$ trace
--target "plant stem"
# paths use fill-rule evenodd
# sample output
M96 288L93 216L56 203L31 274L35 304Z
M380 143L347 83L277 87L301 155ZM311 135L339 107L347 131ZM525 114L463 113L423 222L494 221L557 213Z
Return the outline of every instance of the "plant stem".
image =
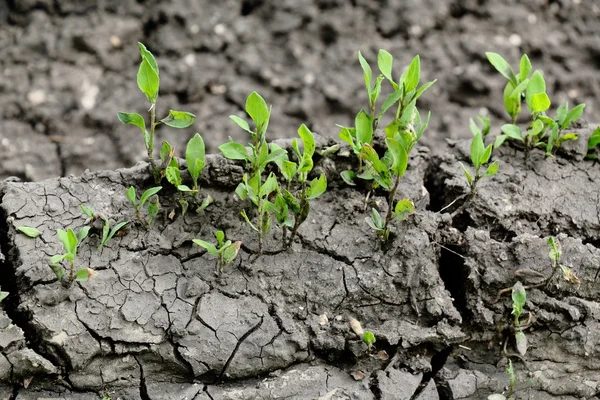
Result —
M394 206L393 202L396 194L397 189L399 185L400 180L400 176L396 176L396 179L393 188L390 192L388 200L388 210L386 216L384 227L384 231L388 233L388 225L392 218L393 214L392 210L393 210Z
M160 184L160 177L153 157L154 149L154 142L156 111L155 113L156 107L156 103L152 103L150 111L150 128L149 141L148 145L147 150L149 161L154 177L156 184Z

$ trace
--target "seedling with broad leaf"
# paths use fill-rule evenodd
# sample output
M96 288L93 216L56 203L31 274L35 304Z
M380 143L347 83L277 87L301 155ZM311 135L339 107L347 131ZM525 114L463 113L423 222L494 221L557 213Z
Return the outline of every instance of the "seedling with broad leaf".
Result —
M198 239L194 239L193 242L207 250L210 255L217 258L217 266L216 271L217 275L223 272L223 267L233 262L236 258L239 252L242 242L238 241L234 243L230 240L225 241L225 236L223 231L218 231L214 233L217 240L217 245Z
M76 262L78 247L87 236L90 229L89 225L80 229L76 232L70 228L66 231L58 229L57 234L63 246L64 253L55 255L51 257L48 264L55 274L58 280L63 282L66 287L70 286L75 280L84 282L90 280L97 275L97 272L90 268L77 268ZM69 274L65 276L65 271Z
M532 65L526 53L521 57L518 74L516 74L506 60L499 54L492 52L485 52L486 56L488 60L496 70L502 74L508 81L504 89L504 103L505 109L511 118L513 124L516 124L517 119L521 111L521 107L523 98L523 94L527 88L529 83L529 75L532 69Z
M308 182L308 176L314 167L313 156L316 149L314 135L303 123L297 130L304 148L300 150L298 139L293 139L292 148L298 162L291 161L286 153L284 157L277 160L276 163L285 181L285 187L278 189L275 200L272 204L272 212L283 231L282 238L283 248L287 248L291 245L300 226L306 219L310 211L310 202L320 196L326 191L327 183L324 173ZM288 241L287 236L288 229L292 230ZM275 149L280 147L272 144Z
M418 98L437 81L435 80L424 84L419 87L420 75L420 59L418 55L412 60L405 72L401 74L397 82L393 79L393 56L385 50L380 50L378 54L378 66L380 73L374 81L371 67L359 51L359 61L363 70L366 89L369 102L369 113L362 110L356 115L354 127L348 127L340 126L340 139L349 144L359 160L358 177L369 180L373 178L368 174L363 174L362 168L363 160L363 145L372 145L373 135L385 113L397 104L395 116L386 129L394 131L400 126L404 127L410 122L414 122L414 109ZM381 86L384 79L391 84L393 91L383 102L378 113L376 111L377 100L381 92ZM344 171L341 177L352 186L357 175L354 171ZM416 123L419 128L427 126L429 116L423 125L420 120Z
M132 186L126 190L126 196L135 209L137 218L145 227L149 228L152 224L154 219L160 210L159 198L155 195L163 188L159 186L151 188L145 191L138 200L135 188ZM142 217L142 211L145 207L147 215L147 218Z
M376 339L374 334L370 331L365 331L362 338L363 342L368 345L368 351L371 352L372 350L373 345L376 343Z
M155 58L152 54L142 43L138 43L139 48L142 60L137 75L137 83L139 88L149 101L150 124L147 128L144 117L137 113L129 113L119 112L117 115L122 124L131 124L139 127L142 131L149 161L157 184L160 182L160 172L155 163L154 156L154 136L156 127L162 123L174 128L186 128L190 126L194 123L196 116L188 112L170 110L168 115L160 120L156 121L156 104L158 99L160 78L158 65Z
M465 165L461 161L460 163L468 183L470 190L469 196L471 200L475 196L477 184L481 178L494 176L498 172L499 166L498 161L495 161L488 165L483 172L481 170L488 162L491 156L493 145L484 146L483 137L490 131L489 119L479 119L484 122L482 129L471 119L470 127L474 136L471 143L470 152L471 162L474 169L475 173L471 174Z
M588 152L586 156L587 159L595 160L599 159L597 151L598 146L600 143L600 126L598 126L594 131L588 140Z
M21 226L16 228L18 231L31 238L35 238L40 237L41 233L37 228L33 227L23 226Z
M81 205L82 212L89 218L87 222L92 226L92 233L97 226L94 225L96 221L102 221L101 236L101 240L98 249L100 249L109 241L129 223L129 221L125 221L118 223L111 229L110 223L109 219L105 216L97 213L90 208L84 205Z
M552 264L552 272L550 276L546 279L546 284L550 284L553 279L557 274L559 270L562 274L564 280L573 285L579 285L580 281L576 275L572 272L571 268L561 263L562 249L559 241L557 238L550 236L547 241L549 248L549 257Z
M530 326L532 322L531 313L526 314L530 317L528 319L525 323L521 320L521 316L524 315L523 307L526 305L526 292L525 288L521 282L517 281L512 289L512 315L514 315L514 327L516 346L519 353L523 356L525 355L527 348L527 338L523 331Z
M218 148L227 159L245 161L248 173L244 174L243 179L236 189L236 194L243 200L250 199L257 211L256 222L252 223L245 210L241 212L243 218L258 235L258 247L257 256L262 255L264 237L270 229L273 206L269 199L271 195L279 190L278 180L272 172L265 180L263 174L268 164L276 162L286 156L286 152L278 146L268 145L266 141L266 133L270 117L271 108L267 106L265 101L257 92L252 92L247 98L245 108L254 124L254 130L252 130L249 123L245 120L236 116L229 116L237 125L250 134L252 140L247 149L244 145L231 140Z
M568 128L580 118L583 113L586 104L580 104L569 110L568 101L559 106L556 112L556 116L553 118L543 115L539 117L549 129L548 139L546 145L546 156L552 156L558 150L565 141L574 140L578 140L578 134L571 132L567 132Z

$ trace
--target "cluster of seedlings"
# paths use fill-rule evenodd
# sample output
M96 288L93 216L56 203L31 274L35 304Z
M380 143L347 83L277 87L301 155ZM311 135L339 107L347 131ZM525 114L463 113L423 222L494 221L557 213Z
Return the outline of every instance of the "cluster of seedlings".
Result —
M430 114L423 118L417 107L417 99L437 81L420 83L420 60L418 55L396 80L393 74L393 56L385 50L380 50L377 59L378 75L374 75L372 68L359 52L358 56L364 75L368 107L357 114L352 127L340 126L339 138L350 147L356 158L356 169L343 171L340 178L350 186L361 184L367 188L366 205L372 192L381 191L387 194L387 203L373 208L365 221L383 243L389 240L393 222L402 223L416 210L411 199L396 199L401 180L407 170L411 153L429 124ZM310 212L311 202L326 192L328 182L324 174L314 175L315 136L305 124L301 125L289 151L265 140L272 110L258 93L253 92L246 98L245 109L250 121L231 115L232 121L249 134L249 143L239 143L232 140L218 147L224 158L245 163L245 173L235 192L240 199L247 202L252 210L244 209L240 216L257 235L256 258L262 254L267 236L275 225L281 230L281 250L289 249ZM505 143L523 150L525 160L534 149L542 148L547 156L553 156L565 141L578 139L569 129L582 115L584 103L570 109L567 103L560 105L553 117L546 114L551 105L542 73L534 70L526 54L521 59L518 73L497 53L486 53L488 60L507 79L503 99L510 122L504 125L493 143L485 144L491 129L489 118L482 116L469 122L473 137L470 148L470 166L460 163L468 185L468 193L461 197L466 200L459 210L467 206L477 194L477 186L481 179L494 176L499 170L499 161L492 161L493 151ZM125 195L134 210L138 225L150 229L160 210L159 195L164 179L177 190L176 198L183 216L190 209L200 214L214 201L210 196L200 197L200 176L206 164L204 140L197 132L186 146L185 161L191 184L184 183L179 159L174 156L176 150L166 141L160 145L159 163L154 158L154 139L156 126L163 124L176 128L186 128L193 124L197 117L187 112L170 110L167 116L159 120L155 116L160 82L158 65L153 55L141 42L139 48L142 60L137 75L138 86L150 103L150 121L148 127L143 116L136 113L117 113L121 123L138 126L142 132L150 166L156 185L144 191L139 198L133 185L126 190ZM74 281L87 281L97 274L93 269L79 265L77 258L78 248L91 232L99 237L99 250L114 237L122 235L131 220L112 224L108 218L82 204L81 209L88 220L82 228L56 231L64 250L50 258L49 264L59 280L69 287ZM520 282L502 292L512 292L514 322L510 325L517 353L507 352L507 338L503 349L509 360L509 390L507 395L492 395L490 399L511 398L517 380L510 356L524 357L527 349L525 330L536 321L533 313L525 310L527 289L548 285L559 271L568 282L578 284L577 277L560 262L560 245L556 239L549 238L550 258L553 264L552 274L533 284L524 285ZM192 241L216 259L216 273L221 274L225 266L234 262L243 243L226 239L226 234L219 230L214 233L216 244L198 238ZM371 348L376 341L372 332L363 330L358 321L353 320L350 328ZM600 127L590 136L588 158L597 159L596 149L600 142ZM383 149L374 144L375 134L384 116L390 121L384 128ZM524 130L517 123L524 101L531 115ZM36 228L18 227L19 231L33 239L41 234ZM384 83L389 84L388 94L380 105L379 100ZM334 146L320 154L326 156L338 150L340 146ZM0 300L7 296L7 292L0 292ZM168 217L174 218L174 209Z

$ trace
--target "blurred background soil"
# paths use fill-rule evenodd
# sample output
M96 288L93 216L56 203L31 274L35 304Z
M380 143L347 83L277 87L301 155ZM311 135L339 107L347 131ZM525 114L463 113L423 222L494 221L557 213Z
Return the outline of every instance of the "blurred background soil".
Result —
M468 120L480 113L489 113L495 133L506 120L502 100L503 78L491 68L485 57L485 51L497 51L516 67L521 54L527 52L535 68L543 70L554 109L560 102L587 103L583 119L600 122L600 0L379 0L182 0L160 1L128 0L0 0L0 178L14 176L29 180L130 166L145 157L142 135L136 127L120 125L116 116L117 110L145 114L149 105L135 83L140 58L136 42L141 41L156 55L160 69L161 84L157 115L167 115L169 108L192 112L199 118L189 130L159 129L157 144L168 139L182 156L187 140L197 131L203 136L211 152L229 136L244 140L245 133L229 120L230 113L242 116L246 96L255 89L274 107L269 129L271 138L293 137L302 122L321 135L337 137L336 124L351 124L356 113L367 104L362 73L356 57L359 49L375 68L377 50L383 47L394 55L396 77L417 53L421 56L422 81L438 79L438 83L423 96L419 109L432 112L430 127L422 141L436 150L443 148L444 138L469 137Z

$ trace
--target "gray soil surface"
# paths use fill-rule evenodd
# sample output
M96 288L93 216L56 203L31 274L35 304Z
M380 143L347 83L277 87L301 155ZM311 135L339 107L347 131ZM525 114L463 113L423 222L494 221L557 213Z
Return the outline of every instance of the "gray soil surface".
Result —
M336 124L348 124L367 102L357 57L358 49L373 63L379 48L387 49L396 57L395 74L399 74L415 54L420 54L424 81L438 78L438 82L424 98L421 108L432 112L431 128L424 141L437 151L443 138L469 137L468 120L486 107L494 123L505 119L501 97L504 80L486 61L484 51L497 51L515 65L523 52L528 53L535 67L544 71L553 103L587 103L585 119L600 121L600 39L600 2L596 0L533 0L529 1L455 0L241 0L202 1L182 0L159 1L109 0L0 0L0 177L15 176L30 181L134 165L144 154L142 137L134 127L118 124L116 111L143 112L149 107L134 82L140 57L135 42L142 41L156 54L161 70L161 94L158 105L158 114L166 114L169 108L187 110L199 116L194 126L182 131L160 130L159 136L175 145L180 156L187 141L196 131L201 133L213 151L230 136L239 138L244 133L227 118L231 114L241 114L246 96L255 89L274 107L269 136L273 138L292 138L301 122L327 138L337 136Z
M115 222L136 218L123 193L133 183L140 191L150 185L147 163L140 163L134 168L31 183L5 182L1 190L3 277L2 290L9 290L0 318L0 392L6 399L95 399L105 395L125 399L485 399L489 394L505 392L507 355L512 359L518 378L516 399L592 399L600 393L600 307L597 279L600 264L598 202L588 191L600 185L600 171L589 161L580 161L576 148L567 156L545 159L536 151L525 164L522 153L507 146L497 157L502 167L498 175L483 182L473 202L456 203L443 213L436 212L467 190L457 161L464 160L468 142L458 141L442 156L433 156L426 147L416 148L400 191L418 205L418 212L394 231L391 242L382 248L365 222L364 189L348 187L336 177L350 161L342 155L317 161L317 171L328 173L329 191L316 202L291 251L281 252L278 229L269 236L266 254L253 261L256 239L238 216L242 204L231 194L241 167L218 156L210 156L203 177L203 192L216 200L204 213L169 216L176 200L168 187L161 195L162 211L151 231L132 222L125 236L117 237L99 251L97 235L91 235L78 250L78 265L96 268L97 278L65 289L47 266L47 259L61 250L54 230L65 227L80 228L86 223L79 207L83 203ZM214 274L215 261L191 242L193 238L209 239L214 229L224 229L230 239L244 241L239 259L220 276ZM531 318L526 356L518 356L513 333L510 294L501 292L520 280L528 286L525 310ZM563 262L581 281L573 286L557 274L544 286L535 283L553 274L546 241L551 233L562 242ZM378 338L371 352L349 327L350 318L355 318ZM17 232L16 226L36 226L43 234L35 240ZM386 211L386 199L375 191L367 205ZM568 203L558 193L569 192ZM588 128L578 130L585 137Z

